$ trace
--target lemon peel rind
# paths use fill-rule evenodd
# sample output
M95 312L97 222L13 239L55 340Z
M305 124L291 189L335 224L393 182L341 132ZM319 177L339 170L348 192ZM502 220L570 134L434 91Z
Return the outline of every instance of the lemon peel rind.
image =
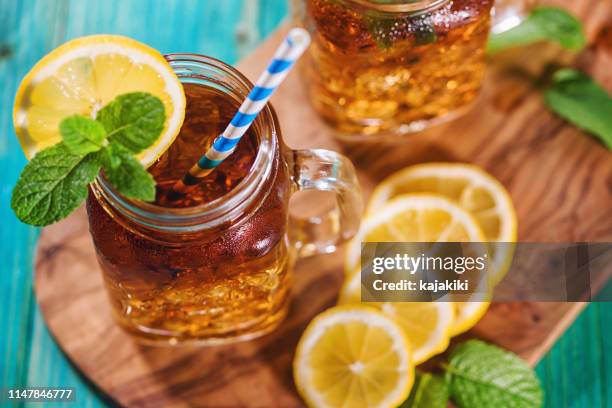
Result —
M439 327L443 327L435 337L431 337L425 344L418 349L413 349L413 363L416 365L420 364L428 360L432 357L446 351L450 343L451 333L451 329L454 323L455 311L454 304L447 302L430 302L438 308L438 314L439 318L443 319L441 323L439 323Z
M459 319L459 317L456 318L454 323L450 329L450 333L451 337L453 337L466 332L476 325L480 320L486 313L490 305L490 302L461 302L464 303L474 303L480 306L476 309L476 313L471 314L468 318ZM459 313L459 309L457 306L457 313Z

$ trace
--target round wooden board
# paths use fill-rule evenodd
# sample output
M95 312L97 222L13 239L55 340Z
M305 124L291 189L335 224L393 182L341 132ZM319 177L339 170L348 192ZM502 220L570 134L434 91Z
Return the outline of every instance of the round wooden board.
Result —
M87 226L85 213L82 208L67 219L42 230L36 255L35 276L36 297L50 331L66 354L83 373L120 405L139 407L223 406L282 407L303 406L292 383L291 364L295 346L304 328L314 315L334 304L343 277L341 253L301 260L296 267L291 309L287 320L273 333L257 340L219 347L193 348L157 348L140 346L113 323ZM519 218L519 238L524 241L612 241L612 227L609 213L612 196L609 186L612 169L609 153L601 145L551 114L543 105L540 91L533 87L548 60L571 62L568 56L553 46L523 50L524 67L494 66L477 107L458 121L411 139L409 143L393 146L338 146L308 104L294 73L275 96L274 103L280 118L285 140L292 146L343 149L358 166L360 179L366 196L374 184L394 170L416 162L443 160L473 162L490 171L508 187L516 205ZM514 303L494 305L470 334L496 343L515 352L534 364L574 318L583 305L564 303ZM252 79L263 67L287 28L283 27L238 67ZM611 60L604 42L604 47L594 46L579 63L594 69L604 83L611 81L610 71L597 69ZM612 6L600 4L599 13L589 13L585 2L578 14L587 15L589 32L598 35L612 14Z

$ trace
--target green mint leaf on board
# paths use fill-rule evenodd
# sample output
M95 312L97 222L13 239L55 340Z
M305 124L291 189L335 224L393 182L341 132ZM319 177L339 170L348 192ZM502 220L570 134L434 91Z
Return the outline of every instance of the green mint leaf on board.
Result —
M67 216L79 206L86 198L88 184L94 180L100 170L100 161L98 152L85 155L73 153L64 143L61 142L41 151L27 164L13 190L11 204L12 209L20 220L31 225L41 226L53 223Z
M61 121L59 127L63 142L73 154L84 155L89 153L98 151L107 144L106 139L107 136L105 128L98 122L85 116L73 115Z
M130 153L123 150L125 148L112 145L105 149L103 156L103 164L105 176L112 185L123 195L129 198L142 200L151 202L155 200L155 181L151 174L146 170L138 160L133 157Z
M580 128L585 130L596 136L606 145L608 149L612 149L612 97L598 84L585 74L572 69L561 69L554 74L552 86L545 93L545 99L547 104L554 112Z
M580 50L586 43L586 38L584 34L582 23L576 18L563 9L554 7L536 7L528 16L525 20L515 27L509 30L496 34L490 36L487 51L491 54L507 48L521 46L546 40L560 44L563 48Z
M540 383L532 369L524 361L514 354L478 340L470 340L455 347L451 354L449 364L446 368L446 377L449 385L451 398L456 405L461 408L517 407L526 408L541 408L543 401L543 394Z
M448 386L443 377L429 373L422 373L417 371L416 378L409 397L399 408L448 408L449 393Z
M134 92L119 96L98 112L97 120L102 123L108 134L109 141L119 143L135 154L140 152L154 143L162 132L165 120L165 113L163 104L160 99L150 94L141 92Z

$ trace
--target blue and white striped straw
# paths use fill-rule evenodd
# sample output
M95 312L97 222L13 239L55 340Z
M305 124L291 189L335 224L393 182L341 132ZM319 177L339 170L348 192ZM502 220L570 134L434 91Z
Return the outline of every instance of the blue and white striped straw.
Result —
M272 60L265 71L261 74L254 87L250 92L229 124L222 134L217 137L210 148L189 171L186 175L173 186L174 193L184 193L214 170L217 166L235 150L236 146L279 85L285 78L296 61L310 44L310 36L307 31L301 28L293 28L276 51Z

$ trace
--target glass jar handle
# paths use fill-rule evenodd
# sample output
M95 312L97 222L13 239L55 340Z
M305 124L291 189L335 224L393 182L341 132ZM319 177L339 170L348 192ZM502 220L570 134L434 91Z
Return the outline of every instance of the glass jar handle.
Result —
M332 151L320 149L289 151L288 161L294 185L297 191L315 190L332 192L335 196L335 207L326 213L306 218L291 217L290 237L300 256L308 256L316 254L334 252L339 245L353 237L358 230L363 206L362 198L354 167L348 158L342 155Z

